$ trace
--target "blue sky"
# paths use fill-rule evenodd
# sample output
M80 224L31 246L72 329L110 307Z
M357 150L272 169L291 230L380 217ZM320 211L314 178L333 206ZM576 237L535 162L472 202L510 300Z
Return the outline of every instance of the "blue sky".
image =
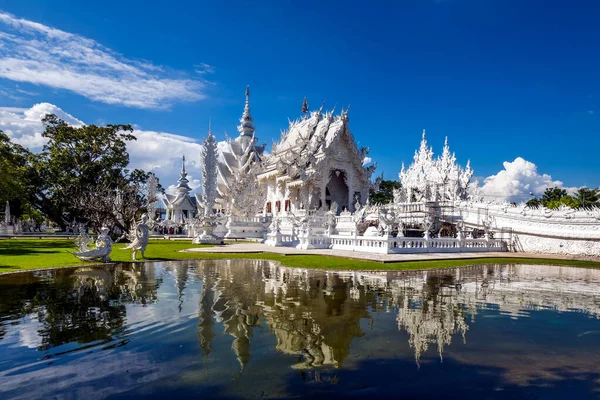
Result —
M202 139L206 134L208 117L212 117L214 132L221 141L226 130L233 137L243 106L244 85L250 85L253 114L259 139L271 143L287 125L288 118L298 118L303 95L315 109L324 101L326 108L350 106L351 129L361 145L371 146L371 155L387 178L397 179L401 161L410 162L424 128L436 153L440 153L445 135L462 165L470 157L476 176L487 177L503 169L503 163L521 157L537 166L536 174L547 174L569 186L600 186L600 168L596 157L600 149L600 4L596 1L426 0L386 2L325 2L301 1L177 2L117 1L87 2L29 0L25 1L0 1L0 9L14 17L72 34L78 40L90 39L123 65L142 69L122 89L96 93L105 68L81 66L88 61L68 59L78 71L91 72L89 85L65 83L62 68L53 70L53 78L39 81L45 67L36 66L36 76L27 76L2 65L21 44L5 40L0 55L0 107L28 108L39 102L51 103L85 123L131 123L143 129ZM150 81L175 87L160 97L139 88ZM5 22L0 29L17 36L30 34ZM109 71L109 87L122 78L121 72ZM31 62L43 60L45 55L19 55ZM72 41L72 37L54 44L59 48Z

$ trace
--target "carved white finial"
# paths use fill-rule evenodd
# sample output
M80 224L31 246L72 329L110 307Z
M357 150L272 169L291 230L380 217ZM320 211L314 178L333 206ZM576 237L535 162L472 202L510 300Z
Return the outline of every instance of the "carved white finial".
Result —
M240 136L252 136L255 130L253 123L253 119L251 115L250 109L249 98L250 94L249 87L247 85L245 93L246 98L244 110L241 118L240 119L240 124L238 127L238 131L240 134Z

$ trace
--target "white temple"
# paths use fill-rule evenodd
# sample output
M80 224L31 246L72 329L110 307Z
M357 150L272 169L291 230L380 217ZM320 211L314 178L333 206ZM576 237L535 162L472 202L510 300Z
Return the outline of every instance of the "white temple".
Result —
M276 214L282 212L295 212L302 209L308 210L329 209L333 203L337 203L339 210L355 211L355 203L364 204L368 197L371 185L370 178L375 166L363 167L363 160L368 151L366 148L359 150L349 127L348 111L343 111L338 115L318 109L301 119L290 122L289 127L283 134L279 142L273 146L272 155L265 162L262 172L258 175L258 179L266 188L266 198L264 212L268 214Z
M250 109L250 89L246 88L246 100L236 138L216 143L211 128L206 142L213 148L210 157L203 156L203 175L216 173L216 195L212 183L204 188L204 194L191 198L184 164L175 195L167 195L168 219L183 225L197 214L206 217L206 212L195 207L215 201L215 216L211 219L227 219L226 224L216 223L213 233L217 238L256 238L271 246L293 246L303 249L323 248L388 254L395 253L516 251L600 256L600 209L532 209L523 204L493 204L478 198L470 188L473 172L468 161L465 167L460 166L446 139L440 156L435 157L423 131L420 145L408 167L402 164L399 176L403 188L394 192L394 201L389 204L368 204L369 190L378 185L370 180L376 164L362 165L369 148L359 149L350 130L348 112L343 110L338 114L320 109L310 112L305 98L302 107L303 116L289 123L278 142L274 143L270 154L265 154L265 145L257 145L254 122ZM192 227L209 224L193 220L188 225L187 234L196 230Z
M182 158L182 165L175 195L167 194L165 196L165 204L167 208L167 220L171 221L177 224L184 224L189 219L193 218L197 212L197 208L196 199L190 196L191 189L188 184L187 173L185 169L185 155Z

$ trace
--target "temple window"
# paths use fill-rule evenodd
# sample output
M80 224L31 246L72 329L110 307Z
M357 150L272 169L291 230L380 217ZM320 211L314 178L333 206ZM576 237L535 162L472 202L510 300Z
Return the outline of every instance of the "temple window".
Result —
M288 199L289 200L285 200L284 205L284 210L287 211L291 211L291 201Z
M281 210L281 203L280 201L276 201L276 212L280 212Z
M267 202L266 205L266 213L272 213L272 204L271 202Z

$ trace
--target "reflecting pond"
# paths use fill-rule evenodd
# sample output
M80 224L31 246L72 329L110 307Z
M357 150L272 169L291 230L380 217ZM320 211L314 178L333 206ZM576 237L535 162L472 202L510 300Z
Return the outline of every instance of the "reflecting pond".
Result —
M212 398L352 397L551 398L600 398L600 270L538 265L476 265L463 268L414 272L331 272L280 267L271 262L252 260L210 260L131 264L34 272L0 276L0 398L159 398L205 396Z

